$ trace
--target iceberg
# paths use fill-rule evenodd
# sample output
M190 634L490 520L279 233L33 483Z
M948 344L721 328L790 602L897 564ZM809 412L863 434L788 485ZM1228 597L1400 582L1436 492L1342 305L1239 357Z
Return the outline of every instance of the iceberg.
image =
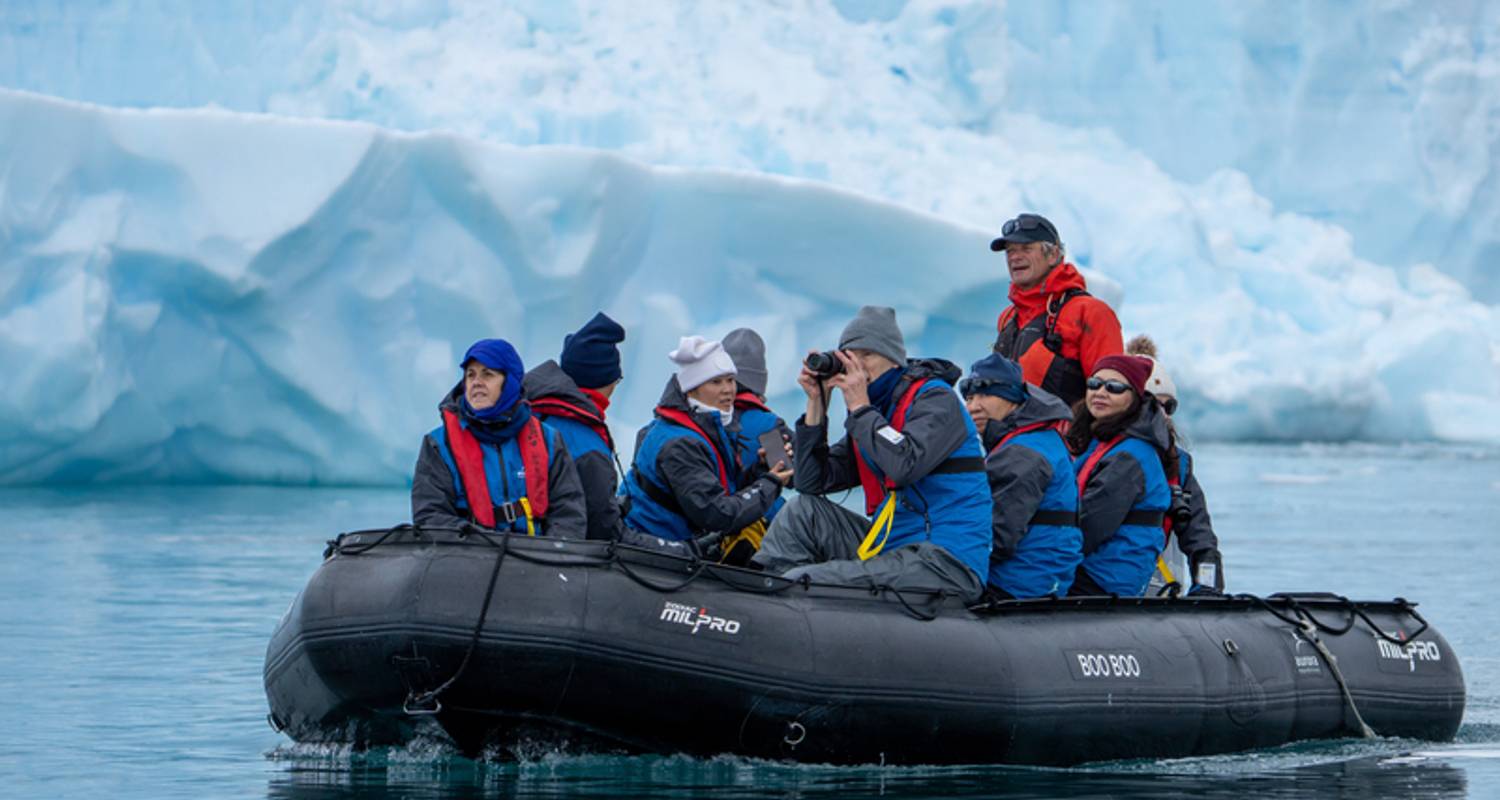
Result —
M434 0L259 1L245 5L177 0L10 0L0 6L0 86L114 106L216 107L289 116L359 120L408 131L439 129L517 145L564 144L613 150L649 164L746 170L821 180L967 224L991 228L1024 206L1057 215L1077 198L1047 184L1062 155L1079 146L1131 151L1183 183L1198 184L1225 167L1243 173L1275 207L1334 224L1352 234L1355 255L1402 272L1431 263L1487 302L1500 302L1500 29L1500 3L1405 0L1359 4L1288 0L1225 3L1104 1L866 0L630 4L598 0ZM1089 188L1113 201L1130 194L1099 179ZM1123 235L1088 219L1092 236ZM1057 138L1037 138L1034 120L1042 120Z
M1002 262L987 247L991 232L816 181L736 171L651 165L606 150L561 146L517 147L449 133L408 133L365 124L208 110L113 109L0 90L0 358L8 377L0 388L0 484L76 481L242 481L395 485L407 480L421 436L436 424L436 402L458 377L456 359L474 338L503 335L533 364L556 355L564 335L602 308L626 325L623 386L610 413L621 442L646 418L670 370L665 354L685 332L717 336L744 324L767 338L773 407L792 418L800 407L794 376L801 352L830 345L859 304L896 306L912 352L968 363L987 351L1007 287ZM1354 256L1350 234L1328 223L1274 210L1240 173L1221 171L1199 184L1181 184L1117 141L1031 121L1036 140L1089 139L1054 162L1037 164L1076 205L1058 220L1097 290L1117 306L1127 332L1150 331L1183 392L1183 426L1198 438L1500 441L1500 422L1486 412L1500 388L1500 313L1430 266L1404 275ZM1103 232L1152 231L1151 237L1103 236ZM1121 187L1107 197L1084 185Z

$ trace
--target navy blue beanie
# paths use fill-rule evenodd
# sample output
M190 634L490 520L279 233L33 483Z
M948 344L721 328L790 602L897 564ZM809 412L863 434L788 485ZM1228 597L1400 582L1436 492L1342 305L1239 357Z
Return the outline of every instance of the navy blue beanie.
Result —
M961 391L966 395L977 393L993 395L1014 403L1023 403L1028 396L1022 370L1018 363L993 352L971 366L970 377L961 384Z
M597 389L610 385L621 378L620 354L616 345L625 339L625 330L616 322L601 311L574 334L566 335L560 359L560 367L581 388Z
M482 419L489 419L508 411L520 400L525 369L521 357L510 343L501 339L484 339L476 342L468 349L460 363L462 370L472 359L489 368L504 373L506 377L501 396L494 406L482 411L469 410Z

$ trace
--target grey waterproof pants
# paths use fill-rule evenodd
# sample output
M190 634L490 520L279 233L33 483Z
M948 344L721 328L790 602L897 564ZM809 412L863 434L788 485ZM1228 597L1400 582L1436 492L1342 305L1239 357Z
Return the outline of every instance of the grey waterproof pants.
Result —
M867 587L889 587L894 589L923 591L946 590L962 596L967 602L977 601L983 590L983 582L968 568L940 546L922 542L886 551L867 561L860 561L857 551L871 524L870 520L818 496L802 495L793 499L776 515L753 561L767 571L795 579L807 575L813 582Z

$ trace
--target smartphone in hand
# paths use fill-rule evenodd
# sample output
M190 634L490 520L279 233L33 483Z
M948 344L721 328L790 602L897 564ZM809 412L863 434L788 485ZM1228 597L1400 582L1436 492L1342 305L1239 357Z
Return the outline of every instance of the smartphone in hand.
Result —
M785 448L786 441L778 429L774 428L758 436L759 447L765 451L765 459L768 467L774 469L780 464L786 463L788 459Z

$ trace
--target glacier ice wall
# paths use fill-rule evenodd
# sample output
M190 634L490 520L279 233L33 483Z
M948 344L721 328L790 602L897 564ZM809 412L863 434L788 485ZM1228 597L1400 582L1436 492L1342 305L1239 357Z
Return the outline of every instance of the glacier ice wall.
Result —
M805 348L829 345L859 303L897 306L911 352L967 362L986 352L1006 287L1002 264L986 247L989 233L813 182L746 173L650 166L605 151L566 147L515 147L446 134L405 134L356 123L309 121L217 111L111 110L0 90L0 442L0 484L63 480L226 480L393 483L406 479L421 435L435 424L435 402L457 377L456 359L471 339L496 335L513 339L531 364L555 355L565 333L602 308L626 323L625 383L610 413L623 442L646 417L669 371L665 355L680 334L754 325L769 339L773 405L796 415L795 362ZM1500 387L1500 314L1430 267L1404 276L1354 257L1346 231L1274 209L1234 172L1184 186L1107 136L1036 170L1129 187L1129 198L1090 196L1078 178L1060 184L1078 219L1099 219L1105 230L1150 230L1151 238L1083 240L1098 286L1118 307L1127 330L1154 333L1184 395L1184 426L1199 438L1500 440L1492 401ZM1087 136L1033 121L1030 135L1041 141Z
M635 4L595 0L485 0L201 3L184 0L10 0L0 6L0 85L117 106L217 106L306 117L354 119L407 130L444 129L511 144L571 144L615 150L647 163L741 169L819 179L973 225L992 226L1024 204L1057 215L1072 207L1033 161L1057 168L1071 141L1116 137L1181 181L1197 184L1225 166L1243 173L1279 208L1330 222L1352 232L1356 255L1400 269L1427 262L1458 279L1483 301L1500 302L1500 4L1478 0L1388 0L1379 3L1267 0L1228 3L1077 0L1001 3L990 0L865 0ZM1057 142L1028 136L1031 116L1071 128ZM1139 235L1087 219L1070 237ZM1125 187L1098 187L1116 197Z

